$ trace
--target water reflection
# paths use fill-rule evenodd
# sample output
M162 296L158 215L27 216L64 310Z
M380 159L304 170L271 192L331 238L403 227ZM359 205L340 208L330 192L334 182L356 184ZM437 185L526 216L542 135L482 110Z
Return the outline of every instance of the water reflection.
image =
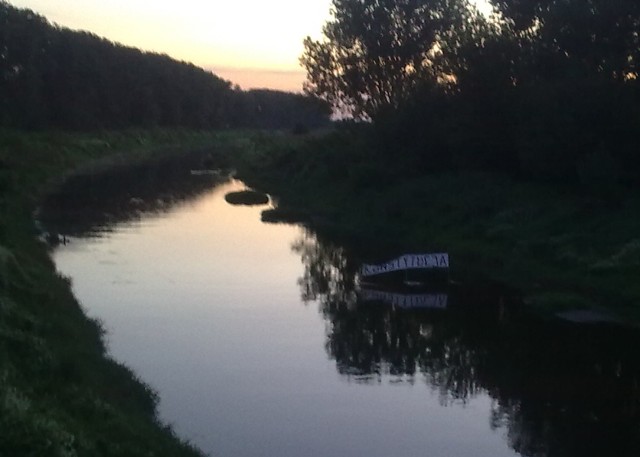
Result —
M140 219L144 214L166 212L177 205L194 198L219 183L229 179L222 170L220 173L198 173L204 159L208 158L211 154L205 151L195 151L188 154L165 154L153 160L148 160L134 165L126 164L74 175L67 179L58 189L47 195L42 205L38 218L52 235L85 236L95 232L109 231L115 224Z
M60 233L83 234L151 212L163 212L204 192L205 196L132 233L115 234L98 243L91 238L77 243L77 249L62 248L56 262L73 272L76 293L118 331L110 347L161 393L165 418L216 455L418 455L421 449L437 455L493 455L504 450L503 434L512 449L526 456L640 456L640 359L634 352L640 339L631 328L579 326L530 318L520 307L517 295L496 286L439 288L419 292L363 287L357 279L358 257L348 248L306 231L292 245L303 266L297 291L292 278L298 277L299 263L286 248L298 231L260 224L258 208L231 207L224 202L223 193L243 188L236 182L206 194L219 178L209 175L191 176L189 163L170 163L85 177L51 197L44 211ZM318 325L319 317L299 305L298 293L309 306L318 304L326 330ZM484 433L488 421L498 434ZM121 277L130 282L113 285ZM116 258L118 265L104 264Z
M640 337L635 329L609 326L582 326L533 318L520 308L517 297L495 288L457 288L446 291L446 306L399 306L392 292L357 291L356 264L349 257L347 250L307 232L292 247L300 255L305 266L304 274L299 281L303 300L317 300L326 324L326 350L341 375L362 383L399 382L424 383L439 393L442 404L467 403L480 394L488 394L494 400L490 419L492 427L504 429L510 446L523 456L640 456L640 358L637 354ZM424 299L426 305L444 304L443 290L439 290Z
M292 244L292 251L300 255L304 266L304 274L298 281L302 291L302 299L305 302L320 300L328 307L347 306L354 304L356 300L355 285L357 264L349 261L350 258L342 247L328 243L321 243L310 232L305 231L301 237Z

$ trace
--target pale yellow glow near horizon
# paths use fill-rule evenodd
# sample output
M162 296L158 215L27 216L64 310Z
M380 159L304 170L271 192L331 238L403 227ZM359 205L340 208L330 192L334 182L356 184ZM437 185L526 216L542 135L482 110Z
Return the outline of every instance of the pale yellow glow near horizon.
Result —
M322 27L330 17L331 0L238 0L234 1L212 0L158 0L151 2L147 0L8 0L15 7L31 9L56 24L73 29L84 30L125 45L169 55L210 70L245 89L262 87L300 92L305 76L298 60L303 51L303 39L307 36L320 39ZM476 2L482 11L487 11L487 0L471 0Z

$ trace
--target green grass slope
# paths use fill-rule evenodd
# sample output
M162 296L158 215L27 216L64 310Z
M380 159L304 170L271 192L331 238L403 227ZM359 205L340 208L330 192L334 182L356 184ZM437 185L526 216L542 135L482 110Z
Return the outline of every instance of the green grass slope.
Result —
M69 281L57 274L44 244L37 240L31 214L43 192L72 169L91 161L93 167L151 157L152 152L167 146L193 147L211 143L212 134L174 131L105 133L93 135L0 131L0 456L197 456L200 452L176 438L171 430L158 423L155 415L156 395L128 369L106 356L101 326L86 317L71 291Z

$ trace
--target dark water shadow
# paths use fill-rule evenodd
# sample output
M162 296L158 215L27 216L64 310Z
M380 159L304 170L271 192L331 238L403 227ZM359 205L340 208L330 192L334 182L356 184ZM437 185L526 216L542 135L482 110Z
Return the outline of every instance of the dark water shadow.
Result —
M532 316L524 310L516 293L491 284L422 291L413 298L404 291L370 290L360 287L356 273L359 263L350 258L348 249L308 232L291 247L301 256L305 269L299 281L303 301L316 300L327 325L325 349L341 375L361 383L400 382L423 383L438 393L443 404L466 403L479 394L488 394L494 401L489 421L494 429L503 429L510 446L523 456L640 456L640 335L637 330L608 324L580 325Z
M144 215L167 212L176 206L194 199L220 183L230 180L224 169L214 173L197 173L204 160L208 160L208 154L198 151L186 154L167 154L142 163L121 165L90 173L77 174L70 177L60 186L44 198L37 215L38 222L49 235L58 236L92 236L100 232L107 232L116 224L140 219Z

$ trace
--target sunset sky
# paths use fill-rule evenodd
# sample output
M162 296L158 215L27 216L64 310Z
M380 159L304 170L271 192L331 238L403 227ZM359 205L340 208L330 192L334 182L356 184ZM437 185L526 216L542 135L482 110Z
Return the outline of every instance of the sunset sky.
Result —
M320 37L323 24L328 20L331 0L129 0L9 0L16 7L30 8L56 24L74 29L86 30L116 42L150 51L165 53L177 59L188 61L210 70L245 89L262 87L300 92L305 75L297 61L303 50L302 42L305 36Z

